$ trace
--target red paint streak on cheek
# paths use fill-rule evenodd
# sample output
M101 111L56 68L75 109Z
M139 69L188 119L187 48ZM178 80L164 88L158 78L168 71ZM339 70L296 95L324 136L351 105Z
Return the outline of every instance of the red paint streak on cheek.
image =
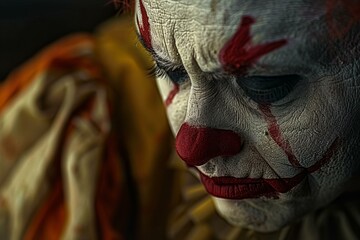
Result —
M299 174L294 177L290 178L282 178L282 181L279 181L279 179L265 179L266 182L274 188L277 192L281 193L285 193L289 191L293 188L299 184L303 181L307 174L307 173L306 169Z
M142 37L147 48L152 49L151 36L150 29L149 18L147 14L146 10L143 4L142 0L139 1L140 7L140 9L142 17L142 25L139 24L139 20L137 15L137 23L139 27L141 37Z
M323 166L328 163L338 149L340 145L340 141L338 136L331 145L323 155L321 159L316 162L315 164L308 168L307 167L307 172L310 173L312 173L318 170Z
M255 19L249 16L244 16L242 19L237 31L233 37L227 42L221 50L219 54L219 60L222 65L224 70L230 73L235 74L242 74L246 73L247 69L253 65L260 57L265 55L287 44L287 40L283 39L267 43L257 45L253 45L251 33L250 34L251 26L255 23Z
M230 130L217 129L205 127L194 127L185 123L181 126L176 138L176 148L177 152L181 159L185 161L188 166L196 166L203 165L211 159L215 157L222 156L231 156L235 155L241 151L242 146L242 142L240 136L236 133Z
M167 107L172 104L173 100L180 90L180 88L178 84L174 84L174 87L170 92L165 101L165 106Z
M278 179L266 179L265 181L278 191L278 192L285 193L289 191L301 182L302 182L305 177L309 174L317 171L322 167L329 162L334 155L338 149L340 145L340 142L339 137L337 137L319 160L313 165L305 169L300 173L294 177L290 178L285 178L281 179L284 181L280 182L279 183Z
M260 110L263 114L268 125L268 131L270 135L272 138L280 148L284 151L287 156L288 160L290 164L296 167L302 167L292 150L290 143L283 137L276 119L274 115L272 113L269 105L265 105L259 104L259 108Z

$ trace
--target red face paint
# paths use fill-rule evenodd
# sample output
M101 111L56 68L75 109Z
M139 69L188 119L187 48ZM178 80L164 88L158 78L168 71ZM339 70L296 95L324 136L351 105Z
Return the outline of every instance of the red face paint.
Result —
M150 32L150 28L149 19L145 8L143 4L142 0L139 0L141 14L142 16L142 25L139 24L139 20L137 16L137 24L139 28L141 37L142 37L145 44L148 49L152 49L151 36Z
M208 193L217 197L229 199L238 199L236 200L262 197L277 198L279 193L286 193L295 187L303 181L307 175L316 171L329 162L338 148L339 144L339 138L336 138L329 148L316 163L293 177L289 178L268 179L258 178L260 179L246 178L224 177L215 177L211 178L203 174L199 170L200 178Z
M228 199L236 199L238 200L243 199L256 198L264 196L273 198L277 198L277 192L263 179L246 179L230 177L215 177L211 178L203 174L199 171L201 181L208 193L216 197Z
M220 63L222 64L224 70L232 74L244 74L247 70L250 67L262 56L267 54L270 52L283 46L288 42L284 39L268 43L256 45L254 46L252 43L252 38L250 34L251 25L255 23L255 19L249 16L244 16L237 31L233 37L227 42L221 50L219 56Z
M318 170L323 166L329 162L332 157L338 149L340 145L340 139L337 137L328 149L323 155L322 158L313 165L307 168L307 171L308 173L312 173Z
M197 166L204 164L213 158L220 156L231 156L235 155L240 152L242 145L240 136L236 133L230 130L215 129L211 128L203 127L196 127L190 126L185 122L181 127L176 137L176 149L178 154L188 165L192 166L196 165Z
M168 107L172 102L177 93L179 92L180 88L178 84L174 84L174 87L170 92L166 100L165 101L165 106Z
M265 105L259 104L259 108L262 112L268 125L268 131L273 140L275 141L280 148L284 151L287 156L288 160L292 166L297 167L301 167L301 165L296 157L293 152L290 143L285 139L283 137L280 130L279 126L275 117L272 113L269 105Z

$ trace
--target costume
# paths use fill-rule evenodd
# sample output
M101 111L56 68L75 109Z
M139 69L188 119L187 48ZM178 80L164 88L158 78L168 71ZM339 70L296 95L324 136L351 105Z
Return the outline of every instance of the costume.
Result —
M150 65L150 60L144 51L134 44L135 36L129 25L129 20L120 20L115 24L104 27L95 37L84 34L80 34L68 37L49 47L12 74L1 87L1 141L1 217L4 222L10 225L2 225L1 240L10 235L12 239L57 239L67 231L83 236L89 229L81 225L80 214L85 214L82 218L93 219L91 223L84 225L97 225L98 235L101 239L121 239L126 236L138 233L138 229L142 227L144 235L155 227L163 227L165 221L156 214L157 222L148 221L154 217L154 210L161 207L166 209L164 201L168 201L168 197L151 198L169 191L157 187L158 181L164 184L171 184L171 177L163 172L171 152L172 137L169 131L161 102L157 96L157 91L151 79L147 78L143 67ZM75 209L85 204L86 213L71 214L71 200ZM73 221L76 229L66 231L66 226ZM85 169L80 160L93 170ZM75 183L75 188L69 187ZM84 194L88 197L78 197ZM72 190L76 194L71 196Z
M360 223L358 197L345 198L308 215L301 221L274 233L259 233L229 225L217 213L213 202L200 183L174 153L172 134L168 127L163 105L160 99L153 79L147 77L145 69L150 68L153 62L137 42L130 18L123 18L106 24L93 36L81 34L68 37L51 46L13 73L0 88L0 239L50 240L55 239L96 239L188 239L360 239L359 230Z

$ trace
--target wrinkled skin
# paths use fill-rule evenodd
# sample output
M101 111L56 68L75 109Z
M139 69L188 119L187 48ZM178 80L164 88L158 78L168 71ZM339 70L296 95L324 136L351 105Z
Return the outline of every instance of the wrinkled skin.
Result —
M137 28L145 43L146 47L152 50L158 65L164 73L157 77L157 81L162 96L167 106L168 117L174 133L179 138L179 130L184 122L195 129L200 127L205 128L230 130L241 138L242 149L235 154L212 157L196 167L203 175L210 177L232 176L238 179L285 179L304 174L300 181L284 191L275 190L275 195L269 196L265 194L240 196L233 199L226 197L213 196L218 212L231 224L266 232L276 230L309 212L327 204L343 192L344 186L358 170L359 126L359 86L360 82L357 43L360 39L350 31L339 39L332 37L327 28L325 3L321 1L294 1L290 0L272 1L244 1L232 0L216 1L204 0L200 1L180 0L144 0L136 5ZM235 34L244 16L249 16L256 21L251 27L252 44L255 45L285 39L286 44L260 56L241 74L228 71L219 57L219 53ZM267 76L281 76L284 75L298 75L300 79L287 95L272 102L259 102L238 84L242 77ZM187 73L180 81L174 77L174 69L183 67ZM160 58L167 60L172 66L168 69L164 68ZM178 92L173 82L180 86ZM184 139L192 144L193 139ZM187 150L177 150L182 153Z

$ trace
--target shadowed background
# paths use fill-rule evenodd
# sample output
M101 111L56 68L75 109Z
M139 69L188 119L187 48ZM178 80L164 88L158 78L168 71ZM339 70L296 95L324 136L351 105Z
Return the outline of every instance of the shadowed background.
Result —
M116 15L116 10L114 6L106 0L0 0L0 80L2 82L9 72L31 57L42 48L47 45L65 35L75 32L84 31L89 32L93 31L98 24L110 17Z

